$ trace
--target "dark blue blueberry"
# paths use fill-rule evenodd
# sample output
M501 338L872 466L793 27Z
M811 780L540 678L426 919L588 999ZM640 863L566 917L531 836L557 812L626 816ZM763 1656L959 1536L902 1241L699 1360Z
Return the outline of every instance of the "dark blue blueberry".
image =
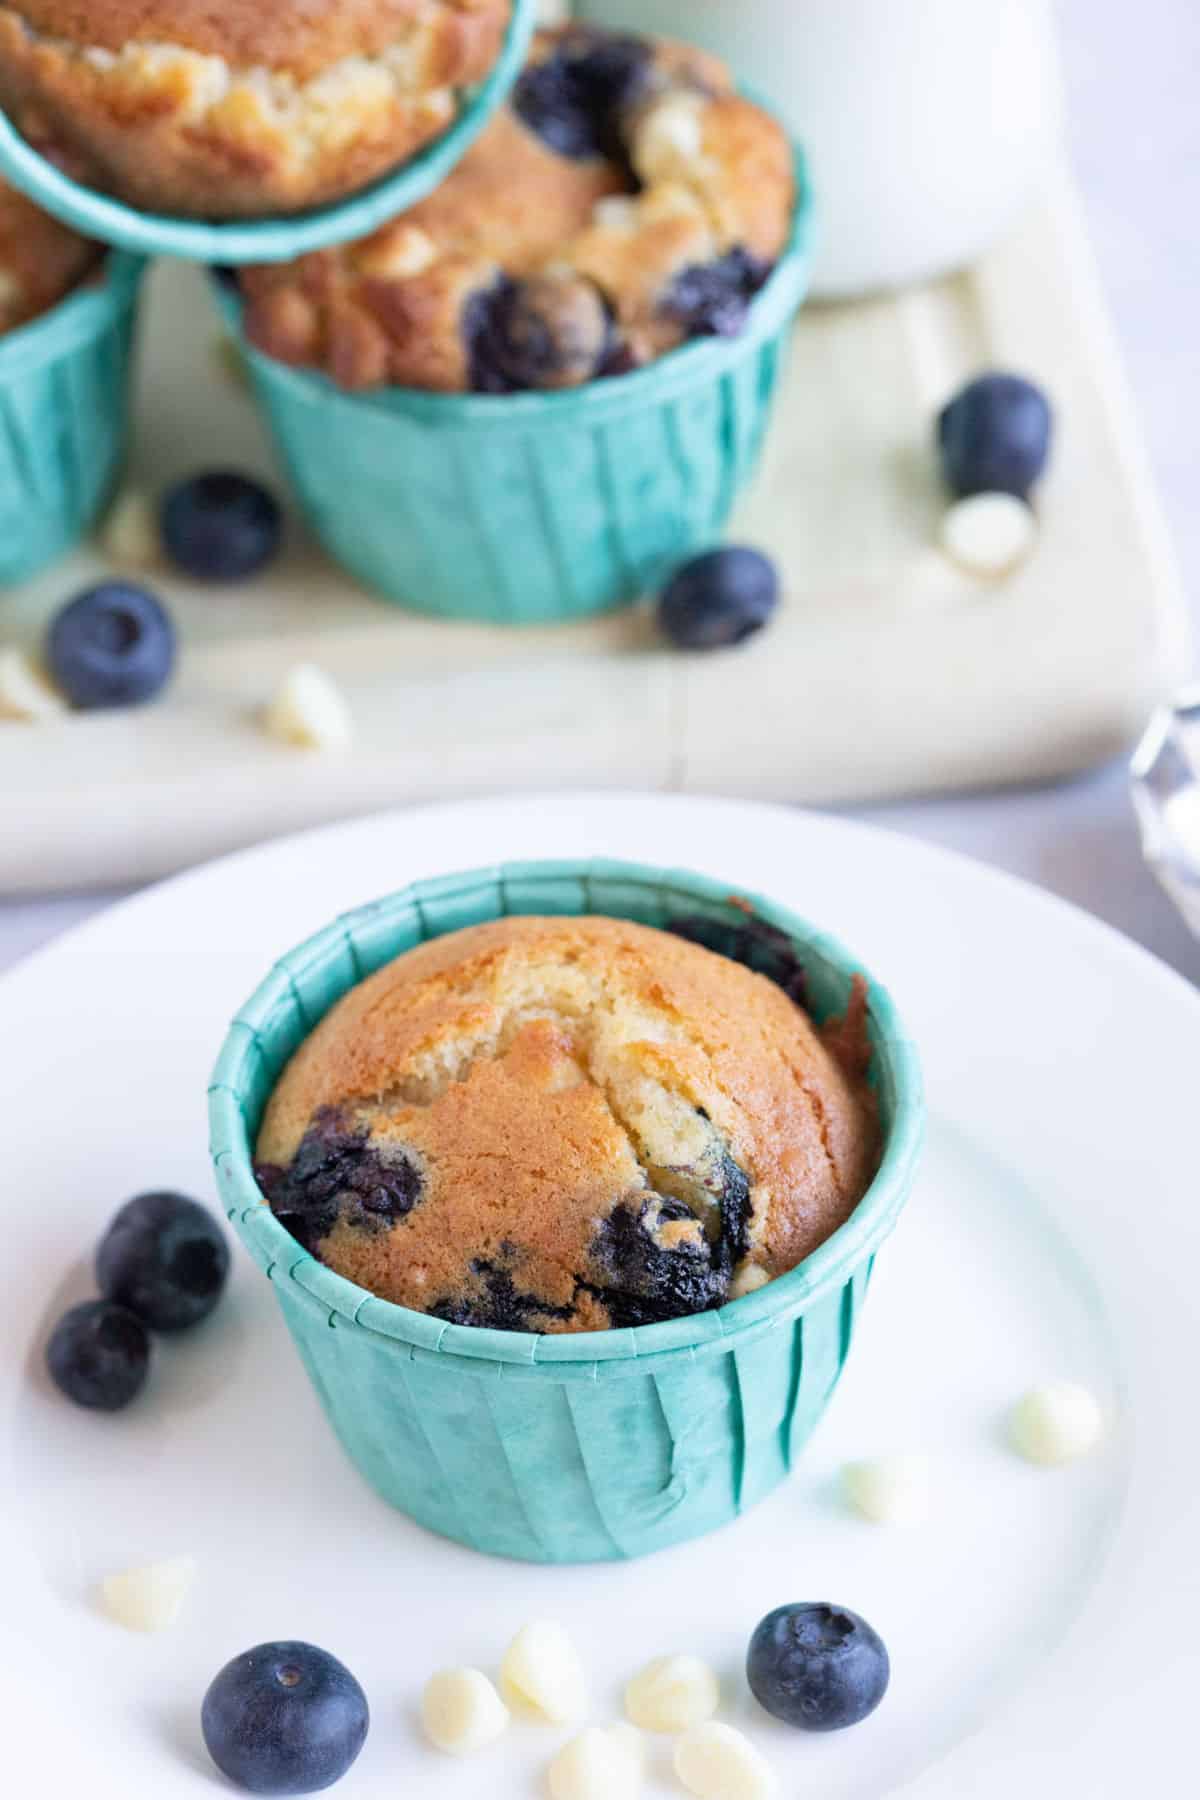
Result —
M480 1280L480 1292L441 1300L428 1309L433 1315L451 1323L499 1330L541 1332L547 1320L568 1321L574 1316L574 1304L557 1305L518 1290L509 1271L488 1259L478 1259L472 1265L473 1272Z
M110 1412L120 1410L136 1397L145 1383L150 1359L150 1338L142 1321L125 1308L105 1299L86 1302L69 1310L56 1325L46 1348L46 1363L52 1379L66 1396L83 1407Z
M168 492L161 509L161 528L165 551L177 568L197 579L210 582L238 582L260 571L278 552L282 534L282 515L276 499L258 483L238 473L215 470L183 481Z
M473 390L491 393L559 389L580 385L603 372L611 360L614 344L612 316L599 290L585 278L545 276L517 282L506 277L471 298L464 311L463 326Z
M670 919L666 928L672 933L740 963L765 977L782 989L795 1004L804 1008L807 1002L807 980L805 968L797 953L795 943L787 933L748 912L737 922L694 915Z
M771 274L771 265L753 256L743 248L737 247L715 261L689 266L674 278L662 303L662 311L684 326L690 336L736 337L744 327L753 300Z
M210 1212L192 1199L170 1192L151 1192L132 1199L120 1209L98 1247L96 1263L97 1282L102 1293L134 1313L155 1331L172 1332L186 1329L207 1317L219 1300L228 1274L229 1252L224 1233Z
M657 1241L655 1233L658 1223L696 1218L694 1211L682 1200L652 1195L640 1203L622 1202L601 1225L591 1246L592 1258L601 1279L586 1285L607 1308L613 1325L622 1329L687 1316L722 1306L728 1299L733 1264L728 1247L722 1242L712 1246L702 1233L668 1250Z
M990 373L973 380L948 403L938 418L938 440L944 477L954 494L963 497L983 492L1005 492L1025 499L1044 471L1049 457L1053 431L1053 413L1046 395L1032 382L1011 374Z
M84 709L114 708L144 703L158 694L170 677L176 656L176 635L172 621L160 601L148 591L123 583L113 581L83 592L66 605L52 620L47 641L47 657L52 676L72 705Z
M314 1116L288 1169L262 1164L255 1170L258 1182L278 1219L314 1255L339 1219L360 1230L376 1232L408 1214L421 1198L423 1187L420 1171L401 1150L372 1145L367 1128L348 1126L335 1108L323 1108Z
M231 1660L216 1676L204 1697L201 1713L202 1734L214 1763L232 1782L253 1794L300 1795L327 1789L345 1775L361 1751L369 1729L369 1705L360 1684L339 1660L322 1650L304 1642L284 1641L260 1645Z
M710 650L737 645L761 630L770 620L779 602L779 578L773 562L760 552L745 547L727 547L708 552L683 565L671 579L659 599L658 614L662 630L675 645L687 649Z
M757 1700L771 1715L799 1729L817 1732L834 1731L857 1724L874 1711L886 1693L890 1677L889 1658L883 1642L867 1622L850 1610L825 1604L796 1604L779 1607L760 1622L751 1639L747 1659L747 1680Z
M528 67L517 82L511 103L519 118L556 153L575 159L602 157L622 162L626 159L621 130L621 111L636 99L648 77L653 57L648 44L636 38L613 36L581 30L570 31L547 58Z

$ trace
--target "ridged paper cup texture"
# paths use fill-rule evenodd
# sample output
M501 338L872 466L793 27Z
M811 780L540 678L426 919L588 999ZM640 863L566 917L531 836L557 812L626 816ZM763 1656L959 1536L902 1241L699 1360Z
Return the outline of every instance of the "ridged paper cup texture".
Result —
M877 1251L894 1226L912 1185L924 1125L919 1063L885 990L869 982L870 1080L877 1096L884 1148L878 1175L849 1221L795 1270L719 1310L632 1329L544 1336L450 1324L374 1297L313 1259L274 1217L253 1180L252 1152L266 1101L291 1054L343 993L406 949L461 927L514 914L605 914L660 927L689 914L744 924L735 886L685 872L618 862L516 863L419 883L344 916L279 962L234 1020L209 1089L212 1153L227 1215L272 1286L304 1364L344 1450L381 1496L431 1530L487 1553L551 1564L631 1558L704 1534L742 1514L786 1478L831 1397L850 1350ZM761 919L789 933L805 963L815 1018L843 1012L861 965L835 942L769 899L741 893Z
M131 372L142 259L111 252L99 280L86 284L41 317L0 337L0 585L14 584L54 560L89 530L112 494L123 467L129 437Z
M795 314L808 286L812 202L804 160L797 154L798 201L790 244L753 306L745 329L736 338L695 340L644 369L565 392L462 396L396 388L351 395L320 374L289 369L245 343L237 295L222 287L217 300L247 354L256 393L301 508L318 539L346 570L383 598L442 617L512 624L537 624L581 618L631 602L654 587L681 559L718 539L759 458Z
M365 236L427 196L453 169L507 98L521 70L536 26L538 0L514 0L512 20L502 53L486 79L463 96L455 120L448 130L377 183L336 203L293 216L223 223L144 212L69 177L32 147L2 112L0 116L0 173L50 213L87 236L133 252L222 265L281 262Z

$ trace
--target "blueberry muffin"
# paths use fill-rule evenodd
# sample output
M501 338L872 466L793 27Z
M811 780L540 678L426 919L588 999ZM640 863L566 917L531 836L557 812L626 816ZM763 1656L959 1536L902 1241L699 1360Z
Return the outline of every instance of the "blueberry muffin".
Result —
M749 921L744 929L686 923L668 933L609 917L507 918L435 939L400 957L344 996L296 1053L269 1099L257 1147L257 1180L279 1220L322 1262L378 1296L456 1323L548 1333L635 1326L714 1308L797 1265L848 1218L878 1165L878 1124L868 1085L865 989L858 987L846 1017L818 1031L802 1006L803 974L787 939Z
M392 170L453 123L461 90L485 77L501 52L511 13L510 0L182 0L0 0L0 102L34 146L80 180L142 209L215 221L289 214L343 198Z
M99 266L104 250L40 210L22 194L0 180L0 335L33 320L56 305Z
M616 36L578 26L540 33L509 104L435 194L364 240L278 267L244 271L247 335L258 348L284 363L319 368L348 390L392 385L444 391L558 389L640 367L697 335L735 335L789 239L795 196L791 146L775 121L735 91L726 68L707 54L679 44Z

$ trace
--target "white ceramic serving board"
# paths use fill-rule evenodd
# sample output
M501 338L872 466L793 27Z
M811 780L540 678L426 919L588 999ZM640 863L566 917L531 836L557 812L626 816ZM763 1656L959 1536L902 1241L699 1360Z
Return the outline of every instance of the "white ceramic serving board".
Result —
M1188 638L1177 584L1069 180L1060 176L1018 233L967 274L906 293L804 312L764 469L733 530L777 555L786 575L786 607L770 632L734 654L684 657L657 644L646 608L585 624L526 632L440 623L378 603L348 580L295 527L283 559L253 585L212 592L159 570L149 577L167 596L183 631L182 669L166 700L141 712L68 717L44 727L0 723L0 893L152 877L216 852L300 825L414 799L501 788L606 783L824 802L1063 775L1122 749L1185 666ZM982 583L955 570L935 547L943 500L932 453L932 420L942 401L970 373L996 364L1025 370L1051 389L1062 425L1055 464L1040 496L1041 540L1033 560L1005 582ZM222 365L215 314L200 274L164 265L152 277L133 481L157 489L177 476L215 465L271 470L271 458L251 403ZM256 717L284 670L315 659L345 687L357 725L352 751L320 759L267 741ZM0 642L36 643L59 600L112 568L91 548L0 600Z

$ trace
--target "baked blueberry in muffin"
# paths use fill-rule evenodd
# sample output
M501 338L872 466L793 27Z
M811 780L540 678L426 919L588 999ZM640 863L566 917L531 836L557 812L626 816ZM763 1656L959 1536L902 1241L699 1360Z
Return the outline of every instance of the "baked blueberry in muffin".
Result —
M319 368L349 390L396 386L496 393L564 388L643 366L695 336L736 334L788 241L795 196L791 148L776 121L736 92L723 64L687 46L574 26L540 33L510 102L445 182L426 200L359 243L242 274L248 336L262 351L289 364Z
M19 192L0 180L0 335L34 319L52 308L98 268L104 250L38 208Z
M142 209L215 220L287 214L338 200L390 172L453 123L463 90L488 75L502 48L511 13L511 0L268 0L0 0L0 102L34 146L77 178Z
M636 1326L708 1310L795 1266L849 1217L876 1171L879 1132L866 1072L865 992L857 988L847 1015L819 1030L795 998L804 991L793 953L750 919L712 950L693 920L680 936L612 918L509 918L435 939L403 955L344 996L296 1053L270 1097L256 1151L261 1190L283 1224L322 1262L376 1295L456 1323L545 1333Z

